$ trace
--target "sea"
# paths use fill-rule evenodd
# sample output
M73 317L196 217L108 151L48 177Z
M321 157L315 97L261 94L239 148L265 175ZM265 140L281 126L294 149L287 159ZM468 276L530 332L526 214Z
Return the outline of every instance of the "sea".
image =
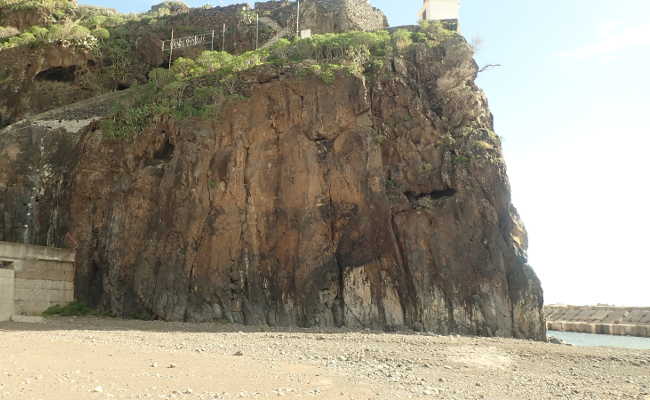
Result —
M650 350L650 338L635 337L627 336L618 336L599 334L580 333L572 332L548 331L548 336L552 336L562 340L567 343L583 347L613 347L635 349Z

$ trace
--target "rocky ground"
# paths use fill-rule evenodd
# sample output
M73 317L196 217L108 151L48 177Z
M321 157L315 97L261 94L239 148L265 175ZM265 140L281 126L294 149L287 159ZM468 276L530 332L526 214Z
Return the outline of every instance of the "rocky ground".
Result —
M89 318L55 318L39 324L0 323L0 400L133 399L259 399L280 397L290 399L641 399L650 399L650 352L604 348L583 348L518 340L430 335L426 334L335 331L279 330L231 325L171 323Z

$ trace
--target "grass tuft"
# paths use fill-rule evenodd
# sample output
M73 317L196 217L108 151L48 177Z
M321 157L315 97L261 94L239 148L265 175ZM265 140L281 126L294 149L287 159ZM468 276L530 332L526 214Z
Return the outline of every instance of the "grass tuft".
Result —
M102 314L83 303L79 302L71 302L64 306L58 305L54 305L50 307L41 314L44 316L106 316L106 314Z

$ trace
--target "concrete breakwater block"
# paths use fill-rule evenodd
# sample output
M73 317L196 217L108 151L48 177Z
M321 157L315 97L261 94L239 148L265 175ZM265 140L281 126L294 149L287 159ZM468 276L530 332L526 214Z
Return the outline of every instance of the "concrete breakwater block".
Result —
M622 336L650 337L650 325L617 324L599 323L593 323L566 321L547 321L547 329L550 330L597 334L604 334Z

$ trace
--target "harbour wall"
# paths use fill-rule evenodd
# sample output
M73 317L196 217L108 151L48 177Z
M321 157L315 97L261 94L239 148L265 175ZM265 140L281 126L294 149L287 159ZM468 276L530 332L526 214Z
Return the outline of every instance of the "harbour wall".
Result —
M602 306L564 306L550 305L544 307L548 330L627 336L650 337L650 307L624 307Z

